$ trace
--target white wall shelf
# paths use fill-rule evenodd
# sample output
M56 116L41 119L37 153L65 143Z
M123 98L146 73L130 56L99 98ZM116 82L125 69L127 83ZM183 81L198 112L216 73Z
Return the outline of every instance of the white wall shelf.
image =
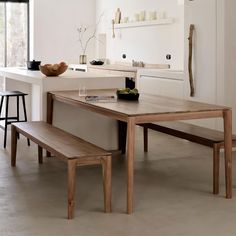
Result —
M174 21L174 19L172 18L165 18L167 19L163 19L148 21L142 21L134 22L124 23L116 24L114 25L114 29L128 28L141 27L151 26L158 25L172 24Z

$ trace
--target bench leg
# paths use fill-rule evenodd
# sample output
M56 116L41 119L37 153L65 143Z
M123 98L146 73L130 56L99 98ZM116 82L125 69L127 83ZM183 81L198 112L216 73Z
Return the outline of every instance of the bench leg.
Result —
M17 145L17 140L18 132L16 131L16 127L12 125L11 128L11 165L12 167L16 166L16 161Z
M144 152L148 152L148 129L145 125L143 128L143 136L144 148Z
M110 213L111 211L111 156L109 156L102 159L103 181L103 182L104 200L104 210L106 213Z
M38 145L38 160L39 164L43 164L43 151L42 147Z
M214 144L213 147L213 194L219 194L219 180L220 164L220 146L218 144Z
M68 160L68 219L73 219L74 217L75 197L75 193L76 181L76 174L77 160L73 159L70 160Z

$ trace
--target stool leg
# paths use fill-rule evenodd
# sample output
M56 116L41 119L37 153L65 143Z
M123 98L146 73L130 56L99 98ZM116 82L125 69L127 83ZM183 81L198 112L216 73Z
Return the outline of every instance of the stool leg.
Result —
M220 146L216 144L213 144L213 194L219 194L219 179L220 163Z
M16 99L17 97L17 122L19 122L19 97L17 95Z
M104 209L106 213L110 213L111 211L111 156L109 156L102 159L103 179L103 183L104 199Z
M75 159L70 159L72 160L68 160L68 219L73 219L74 217L75 198L76 178L76 174L77 160Z
M17 146L17 137L18 131L17 133L16 128L13 124L11 127L11 165L13 168L16 164L16 160Z
M27 121L27 116L25 102L25 95L22 95L22 101L24 113L24 121ZM27 137L27 141L29 147L30 145L30 141Z
M1 117L2 108L4 97L4 96L1 97L0 110L0 115Z
M17 122L19 122L19 98L17 95L16 99L17 97ZM19 134L18 132L17 136L18 140L20 138Z
M4 135L4 148L6 148L7 135L7 131L8 119L8 110L9 102L9 98L10 97L6 96L6 107L5 116L5 120Z

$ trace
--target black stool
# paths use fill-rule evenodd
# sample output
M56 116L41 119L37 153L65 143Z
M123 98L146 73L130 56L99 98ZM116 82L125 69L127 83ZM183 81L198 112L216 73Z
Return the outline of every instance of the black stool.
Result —
M0 117L0 121L1 120L5 120L4 135L4 148L6 148L7 132L7 125L8 125L14 122L22 122L27 121L27 117L25 103L25 96L27 95L29 95L19 91L6 91L4 92L0 92L1 99L0 106L0 116L1 116L2 109L4 98L5 96L6 98L6 102L5 117ZM13 117L8 117L9 98L10 97L16 97L17 101L17 115ZM19 117L19 97L23 98L22 99L23 108L24 114L24 120L20 120ZM27 138L28 145L29 147L30 143L29 138L28 140Z

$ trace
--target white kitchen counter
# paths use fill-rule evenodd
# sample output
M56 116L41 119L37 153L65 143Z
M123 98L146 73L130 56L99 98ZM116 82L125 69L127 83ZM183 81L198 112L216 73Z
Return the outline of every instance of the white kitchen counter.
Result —
M125 80L123 77L98 73L72 71L68 70L63 75L52 77L46 77L39 71L31 71L24 68L0 68L0 75L3 76L3 86L4 90L18 90L29 94L26 98L26 104L28 116L28 120L46 120L46 95L48 91L67 90L78 90L80 86L84 86L88 89L123 88L125 85ZM98 145L106 149L115 149L117 146L117 138L115 134L117 129L115 121L104 117L100 115L91 114L89 111L86 111L63 104L59 103L55 103L54 112L55 115L53 120L55 125ZM14 103L10 103L11 113L15 110Z

